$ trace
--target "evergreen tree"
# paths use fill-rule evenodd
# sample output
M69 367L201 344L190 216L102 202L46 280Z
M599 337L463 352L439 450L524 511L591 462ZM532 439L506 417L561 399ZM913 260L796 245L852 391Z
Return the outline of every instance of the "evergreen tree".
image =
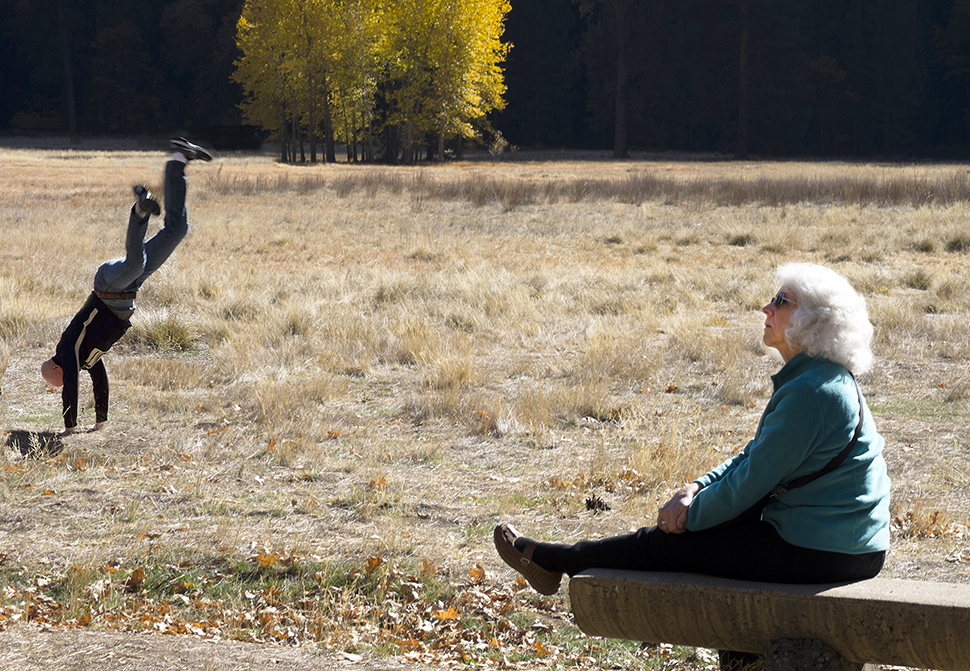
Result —
M236 24L242 12L243 0L175 0L162 11L160 24L163 64L167 79L185 111L183 125L192 126L197 124L224 125L240 123L241 117L237 104L241 92L231 78L235 61L239 56L235 41Z
M964 155L970 147L970 0L956 0L952 4L952 13L938 29L935 38L935 47L940 75L939 85L941 101L939 129L935 139L938 143L947 138L962 149Z
M585 80L577 54L580 44L582 23L577 4L571 0L531 0L527 2L514 2L508 15L506 37L513 46L508 56L506 67L507 98L509 103L496 117L496 123L512 144L538 147L581 147L589 144L585 110Z

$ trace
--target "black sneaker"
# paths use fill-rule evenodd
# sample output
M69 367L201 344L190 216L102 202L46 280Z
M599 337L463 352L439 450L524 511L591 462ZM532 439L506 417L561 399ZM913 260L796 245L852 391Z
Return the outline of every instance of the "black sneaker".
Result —
M170 148L175 151L181 152L189 161L193 160L212 161L212 155L200 146L193 143L183 137L178 138L174 138L170 140Z
M137 185L133 187L133 191L137 199L136 205L139 211L144 215L153 214L157 216L162 212L159 204L152 196L151 192L144 185Z

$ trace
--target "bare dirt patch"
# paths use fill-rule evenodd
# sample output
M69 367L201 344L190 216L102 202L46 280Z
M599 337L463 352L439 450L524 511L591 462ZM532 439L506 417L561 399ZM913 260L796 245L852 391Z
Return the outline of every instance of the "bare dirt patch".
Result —
M392 658L379 659L345 653L323 653L313 648L270 646L227 640L210 640L187 637L78 630L62 630L44 631L29 625L9 627L3 634L4 645L0 655L0 668L46 671L139 671L150 668L160 671L182 671L189 668L204 671L263 671L270 668L279 671L299 671L307 669L325 669L329 671L400 671L414 666Z

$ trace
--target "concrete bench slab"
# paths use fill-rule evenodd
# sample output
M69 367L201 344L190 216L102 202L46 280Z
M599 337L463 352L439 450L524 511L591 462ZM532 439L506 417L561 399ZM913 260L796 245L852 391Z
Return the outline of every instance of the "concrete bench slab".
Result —
M851 663L875 663L952 671L970 671L970 585L881 579L838 585L787 585L731 580L688 574L594 569L576 576L568 582L571 604L578 627L588 635L765 654L772 642L784 639L821 641Z

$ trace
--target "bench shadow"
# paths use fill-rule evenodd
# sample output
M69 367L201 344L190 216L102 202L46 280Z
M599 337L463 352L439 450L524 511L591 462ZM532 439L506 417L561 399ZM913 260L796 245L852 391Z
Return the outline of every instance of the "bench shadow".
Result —
M6 445L26 457L45 457L59 454L65 448L61 437L57 432L49 431L34 432L23 430L11 430L7 432Z

